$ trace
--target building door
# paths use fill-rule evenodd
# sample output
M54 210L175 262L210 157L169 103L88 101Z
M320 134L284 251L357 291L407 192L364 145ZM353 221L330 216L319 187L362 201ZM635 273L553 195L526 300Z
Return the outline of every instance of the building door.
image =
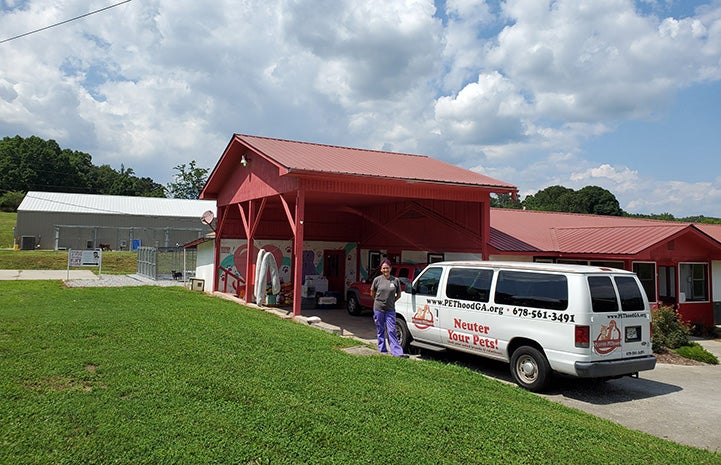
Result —
M334 292L340 293L342 295L344 294L345 278L345 254L344 250L325 250L324 253L323 272L328 281L328 290Z
M658 294L659 292L658 301L666 305L676 306L677 301L677 296L676 291L677 287L676 278L676 268L673 266L663 266L659 265L658 270Z

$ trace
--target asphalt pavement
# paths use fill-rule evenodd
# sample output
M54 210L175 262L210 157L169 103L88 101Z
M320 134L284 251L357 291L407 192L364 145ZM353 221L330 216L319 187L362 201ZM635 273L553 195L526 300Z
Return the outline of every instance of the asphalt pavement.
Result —
M677 365L657 363L655 370L642 372L638 378L627 377L604 382L567 377L557 377L549 391L540 395L550 400L609 420L626 427L679 443L721 453L721 365ZM96 275L88 269L42 271L20 270L0 270L0 280L26 280L30 279L63 280L69 286L169 285L182 285L182 282L158 282L136 275ZM352 317L342 308L302 310L302 317L319 321L318 326L372 345L375 343L375 328L371 315ZM421 360L426 357L462 364L482 374L505 383L512 383L507 364L463 354L450 353L441 355L425 355L413 358ZM721 360L721 339L695 340ZM371 349L363 353L374 353Z
M540 395L549 400L607 419L623 426L675 442L721 453L721 365L677 365L657 363L654 370L641 372L638 378L626 377L604 382L557 375L549 391ZM341 334L354 337L371 345L375 344L375 329L372 316L368 315L357 317L350 316L344 309L314 310L302 311L303 316L316 316L328 324L341 328ZM430 354L423 352L422 356L413 359L431 358L452 363L459 363L487 376L505 383L513 384L508 364L460 353ZM721 339L695 339L698 343L721 360Z

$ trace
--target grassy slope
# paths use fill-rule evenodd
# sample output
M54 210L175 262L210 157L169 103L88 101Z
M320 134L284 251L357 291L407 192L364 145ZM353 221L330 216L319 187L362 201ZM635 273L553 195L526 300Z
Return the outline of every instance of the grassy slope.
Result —
M41 270L67 269L68 256L66 251L26 251L0 250L0 269ZM120 273L125 274L137 272L137 254L132 252L103 252L102 273ZM0 212L0 249L13 249L13 229L16 223L17 213ZM88 267L90 271L98 272L98 267Z
M42 250L26 251L0 250L0 269L43 270L59 270L66 269L68 264L68 251L46 251ZM137 272L137 254L133 252L103 252L102 257L102 272L111 274L113 273L128 274ZM97 273L98 267L86 267L90 270Z
M12 248L14 243L14 238L13 234L14 228L16 224L17 213L0 212L0 249L5 248Z
M655 464L721 464L721 455L674 444L551 402L520 389L488 379L462 367L429 361L419 362L388 357L349 355L337 349L351 341L229 302L179 288L158 287L69 289L56 282L1 282L0 293L0 463L412 463Z

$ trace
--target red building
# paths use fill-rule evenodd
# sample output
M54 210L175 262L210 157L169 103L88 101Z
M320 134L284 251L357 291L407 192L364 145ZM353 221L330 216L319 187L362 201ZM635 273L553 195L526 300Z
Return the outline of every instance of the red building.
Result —
M234 134L210 176L200 198L218 202L212 289L252 296L254 265L259 247L274 254L286 284L291 284L294 315L300 314L303 284L308 277L322 276L329 292L343 295L347 284L365 275L379 257L388 256L391 260L421 263L443 259L495 259L602 264L636 271L643 281L651 301L676 304L686 320L707 325L714 324L714 297L721 301L721 292L712 285L721 263L721 227L602 216L564 214L490 208L490 194L517 193L514 185L424 156L366 150Z

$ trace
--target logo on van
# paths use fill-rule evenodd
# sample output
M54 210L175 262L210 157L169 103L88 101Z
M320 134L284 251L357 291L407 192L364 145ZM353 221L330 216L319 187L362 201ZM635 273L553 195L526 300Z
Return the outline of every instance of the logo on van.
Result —
M412 318L412 323L419 329L426 329L434 326L434 320L433 315L428 305L423 306L425 307L419 307L415 313Z
M602 326L598 336L594 341L594 351L602 356L610 353L621 346L621 333L615 320L611 320L608 326Z

